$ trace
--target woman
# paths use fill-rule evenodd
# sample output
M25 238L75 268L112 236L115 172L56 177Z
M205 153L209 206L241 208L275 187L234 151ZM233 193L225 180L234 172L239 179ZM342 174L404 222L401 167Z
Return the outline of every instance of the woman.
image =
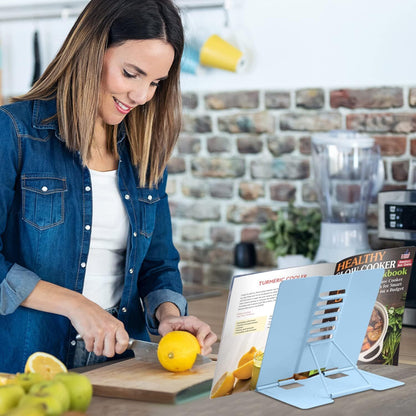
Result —
M166 192L166 165L180 130L180 96L179 85L180 61L183 48L183 31L179 15L171 0L92 0L78 18L58 54L32 89L14 103L0 108L0 130L2 162L0 169L0 372L22 372L28 356L35 351L44 351L55 355L70 368L90 364L126 351L129 337L147 340L149 332L163 335L172 330L186 330L196 335L204 354L209 353L216 338L207 324L186 314L186 302L181 293L182 287L178 266L179 256L172 242L170 215Z

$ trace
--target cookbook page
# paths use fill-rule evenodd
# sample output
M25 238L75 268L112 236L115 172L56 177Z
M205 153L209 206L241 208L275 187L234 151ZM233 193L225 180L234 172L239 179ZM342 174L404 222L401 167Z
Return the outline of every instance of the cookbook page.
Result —
M381 268L385 270L377 298L359 356L359 363L390 364L397 365L398 361L402 322L406 296L415 254L416 246L403 247L379 250L350 257L341 261L336 264L334 274L350 273L357 270L363 270Z
M312 276L333 274L335 263L323 263L293 268L283 269L234 277L229 294L223 329L211 394L213 398L248 390L255 388L256 380L256 367L260 367L262 355L265 347L280 283L285 280L303 278Z

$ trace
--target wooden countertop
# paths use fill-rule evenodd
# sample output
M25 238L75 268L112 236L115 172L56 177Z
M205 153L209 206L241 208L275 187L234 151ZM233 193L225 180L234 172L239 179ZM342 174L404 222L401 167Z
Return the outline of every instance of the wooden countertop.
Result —
M289 416L326 416L343 415L366 416L370 415L385 416L414 416L416 407L416 366L402 364L398 366L388 366L368 365L361 368L377 374L402 381L406 384L396 388L383 391L376 391L372 390L338 398L331 404L307 410L301 410L253 391L246 392L215 399L210 399L206 397L181 404L170 405L130 400L114 399L94 396L88 412L88 416L126 415L157 416L226 416L230 415L272 416L280 415Z
M323 416L343 415L366 416L373 414L383 416L399 415L404 416L414 416L416 409L416 366L411 364L416 364L416 328L403 327L398 366L391 366L369 365L359 367L371 372L405 382L405 386L387 390L381 392L372 390L338 398L332 404L304 411L268 397L252 391L211 400L207 396L187 403L171 405L129 400L107 398L94 396L88 412L88 416L125 415L180 416L193 415L204 416L241 415L264 416L282 414L286 416L298 415ZM219 289L219 296L195 299L189 301L189 314L197 316L210 324L220 339L228 295L228 291ZM217 342L214 352L219 350Z
M409 364L416 365L416 328L412 327L403 327L402 332L400 348L399 353L399 364Z

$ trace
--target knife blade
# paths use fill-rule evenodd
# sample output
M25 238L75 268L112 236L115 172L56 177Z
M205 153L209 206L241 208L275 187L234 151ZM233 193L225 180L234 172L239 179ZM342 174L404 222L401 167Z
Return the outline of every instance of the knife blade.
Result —
M130 337L127 349L132 350L136 359L151 363L159 363L157 356L158 343L134 339ZM213 361L208 357L204 356L198 353L194 365L199 365L209 363ZM76 340L82 340L82 338L79 334L76 336Z
M158 343L151 342L147 341L138 340L130 338L128 348L134 352L135 358L146 362L157 363L158 361L157 355ZM198 353L194 365L207 364L213 361L209 358Z

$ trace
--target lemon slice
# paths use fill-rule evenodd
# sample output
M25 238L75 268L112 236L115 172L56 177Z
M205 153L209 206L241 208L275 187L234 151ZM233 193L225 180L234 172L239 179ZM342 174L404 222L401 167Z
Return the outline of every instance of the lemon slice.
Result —
M0 386L14 383L16 375L17 374L5 373L0 372Z
M46 380L52 379L55 375L59 373L68 371L64 363L62 363L59 359L52 355L44 352L36 352L29 356L26 363L24 371L26 372L37 373L41 374Z
M257 350L253 345L250 350L244 354L243 354L238 363L238 367L240 367L246 363L247 362L253 359L255 355L258 351Z
M233 375L238 379L246 380L247 379L251 378L252 374L252 371L254 363L254 359L250 359L252 360L246 362L235 370L234 369Z
M214 398L225 396L231 394L232 390L234 386L235 378L232 372L225 372L221 377L216 383L212 389L211 396L209 397Z

